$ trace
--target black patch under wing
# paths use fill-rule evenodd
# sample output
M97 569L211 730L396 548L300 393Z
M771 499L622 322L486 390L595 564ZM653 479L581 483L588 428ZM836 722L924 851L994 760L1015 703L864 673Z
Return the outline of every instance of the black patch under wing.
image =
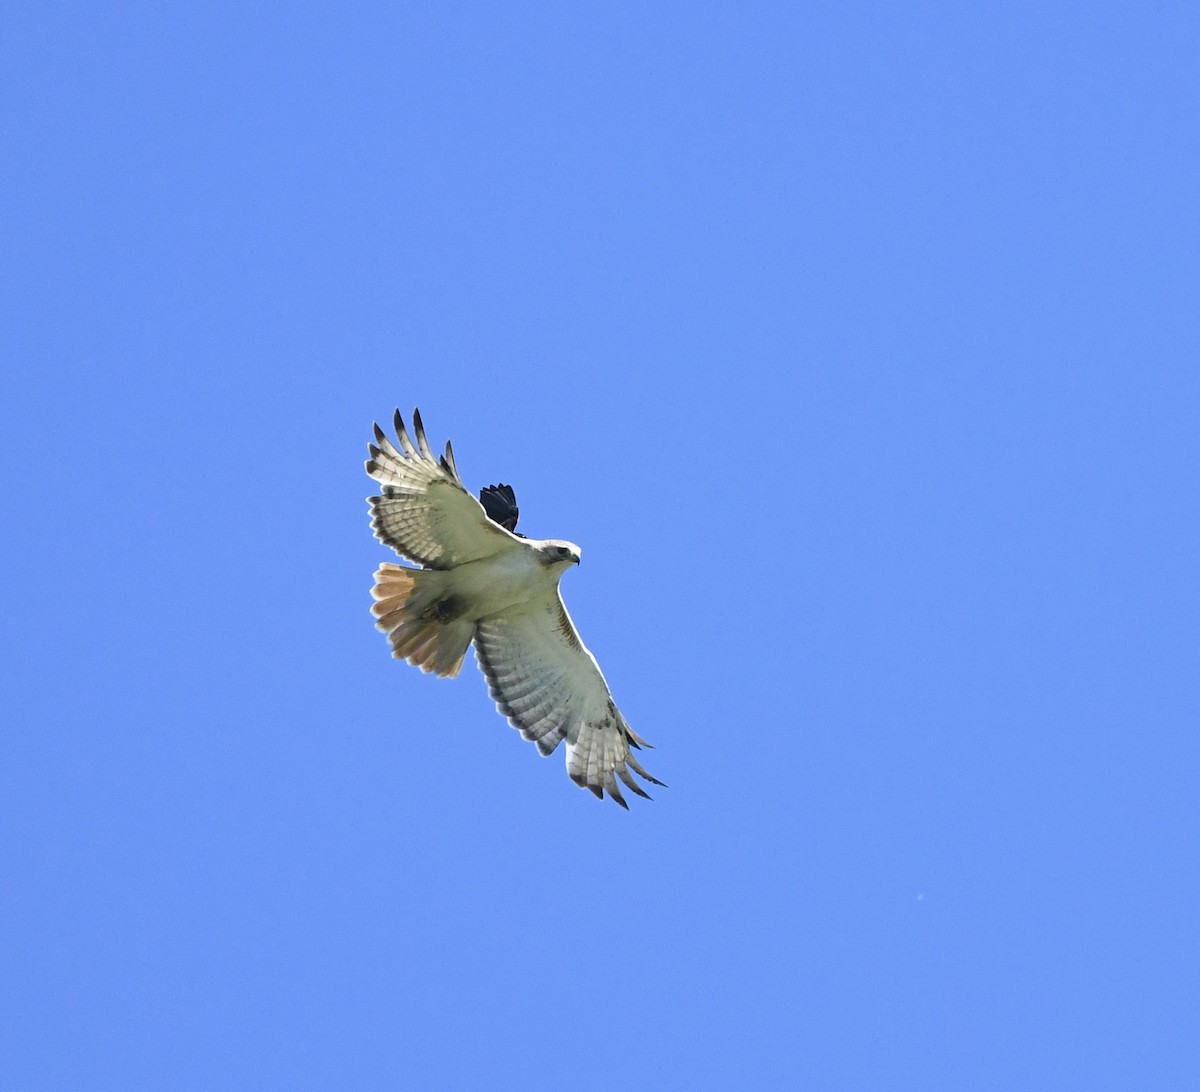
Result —
M519 510L512 487L506 484L499 484L486 487L480 491L480 501L488 518L510 532L516 534L516 528L519 516Z

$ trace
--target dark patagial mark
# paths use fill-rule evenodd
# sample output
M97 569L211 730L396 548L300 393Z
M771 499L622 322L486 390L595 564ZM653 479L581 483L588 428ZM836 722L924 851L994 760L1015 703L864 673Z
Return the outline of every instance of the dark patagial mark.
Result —
M569 618L560 602L558 606L558 614L557 625L560 632L570 647L577 651L581 649L580 641Z

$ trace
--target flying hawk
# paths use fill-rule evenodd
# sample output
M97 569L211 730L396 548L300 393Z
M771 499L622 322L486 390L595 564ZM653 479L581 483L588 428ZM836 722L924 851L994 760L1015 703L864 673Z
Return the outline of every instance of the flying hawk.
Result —
M440 458L432 453L418 411L413 417L415 444L397 410L394 421L398 448L376 423L365 471L382 486L382 495L369 498L374 536L422 569L384 563L375 574L373 614L378 628L388 635L394 656L442 677L457 676L471 642L499 711L547 757L565 740L567 772L575 783L627 807L617 780L639 796L650 797L629 771L656 785L663 784L645 771L630 750L649 745L634 733L616 706L597 663L580 638L560 597L559 581L564 571L581 560L579 547L567 541L529 539L515 533L519 511L510 485L488 486L477 502L459 478L450 442Z

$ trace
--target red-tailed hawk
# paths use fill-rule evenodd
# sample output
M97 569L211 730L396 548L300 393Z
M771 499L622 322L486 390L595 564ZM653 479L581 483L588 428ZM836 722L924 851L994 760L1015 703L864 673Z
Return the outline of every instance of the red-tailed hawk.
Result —
M547 757L565 740L567 773L578 785L627 807L618 780L639 796L650 798L629 771L654 784L663 785L643 769L630 749L650 746L633 732L617 708L598 665L578 635L558 591L562 573L580 560L580 548L567 541L527 539L515 533L518 511L512 488L504 485L486 487L478 501L463 487L449 442L442 457L432 454L419 413L414 411L414 444L397 410L394 419L398 448L376 423L366 472L382 486L382 495L368 498L376 537L422 569L383 563L375 575L373 611L377 627L388 635L394 656L442 677L457 676L471 642L499 711Z

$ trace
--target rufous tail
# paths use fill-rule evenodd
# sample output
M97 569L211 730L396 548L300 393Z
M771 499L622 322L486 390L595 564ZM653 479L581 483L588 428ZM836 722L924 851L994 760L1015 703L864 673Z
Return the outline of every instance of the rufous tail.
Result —
M446 590L447 574L436 570L421 570L385 563L376 572L372 595L376 601L372 606L377 628L388 635L394 657L406 660L423 671L443 677L457 676L474 633L474 622L463 617L464 604Z

